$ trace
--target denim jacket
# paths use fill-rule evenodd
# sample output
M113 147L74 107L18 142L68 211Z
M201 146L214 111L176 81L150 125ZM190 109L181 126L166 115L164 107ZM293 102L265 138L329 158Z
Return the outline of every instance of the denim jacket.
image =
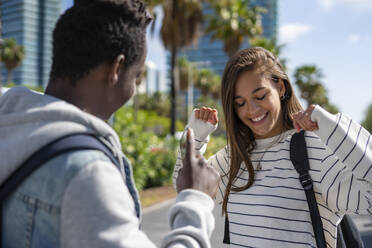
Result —
M4 204L3 215L4 228L3 232L3 247L27 248L60 247L60 228L61 206L65 189L69 182L84 166L88 166L93 161L97 160L110 161L101 151L83 150L65 153L47 162L43 165L23 182L12 195L8 198ZM17 232L12 231L17 229Z

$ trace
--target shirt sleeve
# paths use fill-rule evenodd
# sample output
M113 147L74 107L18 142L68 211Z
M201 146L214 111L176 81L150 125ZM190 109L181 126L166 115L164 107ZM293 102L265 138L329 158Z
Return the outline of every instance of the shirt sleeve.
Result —
M329 113L319 106L316 106L311 116L312 120L318 122L319 130L315 131L325 145L328 151L322 159L321 185L322 189L322 194L326 202L334 211L344 212L352 212L360 214L372 214L372 193L372 189L371 185L372 179L372 147L369 132L360 125L347 116L341 113L334 115Z
M149 239L146 234L139 229L139 222L135 212L134 203L119 171L112 163L101 161L97 161L84 167L70 182L65 191L61 211L61 247L101 247L150 248L155 246ZM176 203L171 208L171 216L170 223L173 230L165 237L171 242L165 242L162 247L178 247L183 248L210 247L209 237L214 227L214 219L212 214L213 202L209 196L201 192L191 190L179 193Z

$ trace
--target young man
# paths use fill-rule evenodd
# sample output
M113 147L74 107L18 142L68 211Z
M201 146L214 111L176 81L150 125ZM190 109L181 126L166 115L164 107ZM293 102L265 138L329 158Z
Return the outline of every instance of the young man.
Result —
M105 143L120 162L120 166L116 167L104 153L96 150L77 150L64 153L46 162L32 174L3 202L2 247L155 247L139 227L139 209L138 198L132 179L129 162L122 153L118 135L102 120L107 120L111 114L128 101L135 91L135 80L142 72L146 55L145 29L151 19L147 14L144 4L138 0L81 0L63 14L56 25L53 35L53 61L49 84L44 95L35 93L23 87L16 87L10 90L0 98L0 180L1 184L29 157L45 145L61 137L76 133L87 133L96 135ZM163 247L210 247L209 237L214 227L214 222L212 214L213 202L211 198L216 192L219 177L216 171L206 166L202 157L191 154L192 146L190 141L181 178L177 183L177 189L180 193L170 211L170 223L172 231L164 238ZM188 134L192 141L192 132Z

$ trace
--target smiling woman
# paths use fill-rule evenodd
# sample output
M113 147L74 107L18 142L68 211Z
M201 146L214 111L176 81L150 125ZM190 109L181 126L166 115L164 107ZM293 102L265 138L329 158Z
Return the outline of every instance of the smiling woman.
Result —
M294 92L287 75L274 55L261 47L244 49L234 55L226 65L222 79L221 94L227 132L227 146L208 159L208 165L220 170L221 178L217 199L222 205L223 212L229 219L227 233L230 238L230 247L336 247L337 225L345 213L372 214L372 195L369 184L372 180L372 144L369 140L371 135L358 124L345 115L341 114L333 115L318 106L310 105L304 112ZM310 170L317 205L321 217L325 242L320 243L315 236L306 196L297 172L290 159L290 145L293 134L304 129ZM210 108L205 107L194 111L197 115L189 120L188 127L195 129L196 149L202 152L218 122L217 112ZM178 171L182 166L182 161L177 160L174 172L174 178L178 177Z

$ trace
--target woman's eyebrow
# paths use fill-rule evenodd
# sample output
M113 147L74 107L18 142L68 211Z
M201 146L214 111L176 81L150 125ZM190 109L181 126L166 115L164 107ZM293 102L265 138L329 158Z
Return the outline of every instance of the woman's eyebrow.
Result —
M252 91L252 95L253 94L263 89L265 89L265 87L258 87L260 88L256 88L256 89Z

